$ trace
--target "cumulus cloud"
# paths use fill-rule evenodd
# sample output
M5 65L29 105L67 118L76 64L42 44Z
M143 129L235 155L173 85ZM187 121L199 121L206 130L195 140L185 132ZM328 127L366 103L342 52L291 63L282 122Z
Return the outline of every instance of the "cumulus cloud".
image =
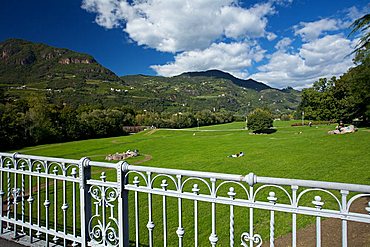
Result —
M316 21L310 22L301 22L295 26L294 25L295 35L301 37L303 41L311 41L318 38L323 35L327 35L327 32L341 30L346 29L357 19L364 15L368 12L370 8L370 4L361 9L359 9L355 6L349 8L344 10L343 13L346 15L342 18L324 18Z
M159 75L168 76L172 76L191 71L199 71L211 69L219 69L230 73L240 78L245 78L249 75L245 69L251 66L252 62L261 60L265 51L257 45L243 42L236 42L234 43L214 43L209 48L202 50L189 51L181 53L175 56L175 61L164 65L157 65L151 66Z
M276 52L272 54L271 58L268 63L258 68L260 72L251 75L252 78L269 83L269 85L280 88L288 86L292 86L296 88L301 88L309 86L315 81L322 77L326 77L339 76L345 72L353 65L352 58L348 56L353 50L356 42L349 40L340 35L328 35L322 38L303 44L297 53L290 53L280 49Z
M370 9L370 3L369 3L361 9L359 9L355 6L353 6L345 10L346 16L344 23L346 26L344 27L347 27L352 24L355 20L369 13Z
M96 14L95 22L99 25L109 29L114 28L121 28L133 42L145 47L149 47L161 52L170 52L174 54L174 60L165 64L152 65L151 67L158 75L167 76L172 76L191 71L199 71L213 69L223 70L241 78L249 77L267 83L271 86L280 88L290 86L297 88L307 87L321 77L339 76L352 66L352 57L347 56L352 52L356 42L345 37L343 33L353 21L368 10L370 5L360 10L355 7L344 10L341 18L330 17L310 22L301 22L294 26L292 34L286 37L277 36L281 30L268 30L268 16L277 13L276 8L291 4L292 0L267 0L263 3L259 3L247 8L239 5L239 0L90 0L83 0L82 8ZM270 41L270 48L275 43L275 51L265 51L258 42L264 39ZM253 66L258 63L262 65L253 70ZM247 70L258 71L250 75Z
M279 50L285 50L291 45L292 41L290 38L286 37L285 37L279 41L278 42L275 46L276 49Z
M128 2L124 0L84 0L82 6L83 9L97 14L95 21L98 24L106 28L122 27L132 40L142 45L164 52L173 52L188 51L198 49L205 49L214 42L226 38L236 41L259 37L267 37L272 40L274 38L273 34L266 32L267 20L266 16L276 13L271 0L270 2L256 4L249 9L240 7L237 0L220 0L216 1L212 0L172 0L168 1L158 0L144 0Z
M300 22L300 24L296 26L295 27L295 35L300 35L303 41L309 41L313 40L317 38L322 34L327 31L334 31L339 29L339 24L337 20L333 19L329 19L325 18L327 19L322 19L317 21L311 22Z

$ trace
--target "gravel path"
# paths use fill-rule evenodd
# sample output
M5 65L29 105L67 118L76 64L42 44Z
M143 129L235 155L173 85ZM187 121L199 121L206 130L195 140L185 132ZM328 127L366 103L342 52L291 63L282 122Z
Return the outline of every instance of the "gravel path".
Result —
M321 232L322 246L325 247L342 247L342 240L341 233L342 229L341 224L341 220L337 219L326 219L322 221L321 227L322 233ZM348 247L370 247L370 224L354 222L348 222ZM314 224L302 229L297 231L297 247L316 247L316 225ZM370 198L361 198L356 200L351 207L351 212L363 213L365 214L367 213L365 209L368 205ZM288 234L277 239L276 238L275 245L277 247L288 247L292 246L292 234ZM265 247L269 246L269 240L266 240L262 246Z

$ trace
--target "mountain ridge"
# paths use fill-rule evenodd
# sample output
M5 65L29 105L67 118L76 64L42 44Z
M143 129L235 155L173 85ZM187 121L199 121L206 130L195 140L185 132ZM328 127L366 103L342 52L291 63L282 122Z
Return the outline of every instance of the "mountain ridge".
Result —
M246 80L237 78L226 72L215 70L196 72L186 72L178 76L170 77L143 75L128 75L119 77L98 63L92 56L62 48L57 48L43 44L35 43L18 39L11 39L0 43L0 91L4 92L4 101L12 102L21 99L25 99L34 94L46 96L52 102L60 105L69 104L77 106L82 105L92 105L100 107L118 107L127 106L140 111L144 109L148 111L159 112L194 112L206 109L213 111L228 111L242 115L258 107L267 107L278 113L288 113L296 109L300 100L300 92L293 89L285 90L276 89L252 79Z
M251 78L244 80L246 79L241 79L234 76L227 72L221 71L222 70L211 69L213 70L199 71L189 72L185 72L177 76L202 77L212 77L226 79L231 81L235 84L242 87L247 88L249 88L257 91L261 91L267 89L273 89L273 88L261 82L259 82Z
M53 47L45 44L32 42L20 39L8 39L0 43L0 83L28 83L46 80L50 80L68 75L73 75L78 78L83 79L95 79L118 80L118 77L113 72L99 64L91 55L77 52L67 49Z

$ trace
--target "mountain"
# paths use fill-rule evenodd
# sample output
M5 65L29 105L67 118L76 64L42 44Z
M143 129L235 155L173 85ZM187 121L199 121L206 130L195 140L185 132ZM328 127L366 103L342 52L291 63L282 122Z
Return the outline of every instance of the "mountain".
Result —
M141 106L141 109L145 109L151 111L169 111L173 112L198 111L205 109L216 111L222 110L231 111L238 115L243 115L258 107L268 107L277 114L286 113L291 113L298 105L300 101L300 92L294 89L284 90L275 89L261 83L257 85L266 89L257 90L248 85L248 80L238 79L224 72L214 71L194 72L190 72L169 78L167 77L138 75L122 76L123 85L127 86L127 96L132 95L131 102L138 102L133 104ZM239 83L234 83L237 79ZM243 86L240 86L241 82Z
M231 81L235 84L241 87L246 88L252 89L258 91L264 90L267 89L272 89L271 87L263 83L256 81L252 79L248 79L246 80L237 78L230 74L222 71L216 70L206 70L208 71L194 72L187 72L180 75L178 76L187 77L185 76L192 77L212 77L220 79L226 79Z
M86 105L100 108L128 106L139 111L145 110L149 111L174 113L179 112L192 112L204 110L219 111L229 111L242 116L258 107L267 107L277 114L290 113L295 110L300 101L300 92L290 88L283 90L274 89L264 84L251 79L247 80L239 79L227 73L216 70L184 73L178 76L169 77L138 75L131 75L119 77L109 70L101 65L90 55L17 39L11 39L0 43L0 102L14 102L27 99L31 96L45 96L49 101L58 105L70 105L77 106Z
M76 52L66 49L56 48L43 44L35 43L19 39L9 39L0 43L0 83L13 84L21 84L21 85L33 83L45 83L50 84L49 87L54 87L57 83L59 88L71 86L81 83L87 79L94 79L114 81L119 79L113 72L100 65L92 56L85 54Z

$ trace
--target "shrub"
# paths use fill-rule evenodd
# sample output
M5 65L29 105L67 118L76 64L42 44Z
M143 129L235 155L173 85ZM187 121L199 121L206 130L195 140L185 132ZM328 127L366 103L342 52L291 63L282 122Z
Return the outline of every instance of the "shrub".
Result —
M290 121L291 119L289 115L287 114L283 114L280 119L283 121Z
M249 114L247 120L248 120L247 125L248 129L252 130L255 132L262 132L273 126L273 117L271 113L269 111L262 109L257 108L252 112Z

